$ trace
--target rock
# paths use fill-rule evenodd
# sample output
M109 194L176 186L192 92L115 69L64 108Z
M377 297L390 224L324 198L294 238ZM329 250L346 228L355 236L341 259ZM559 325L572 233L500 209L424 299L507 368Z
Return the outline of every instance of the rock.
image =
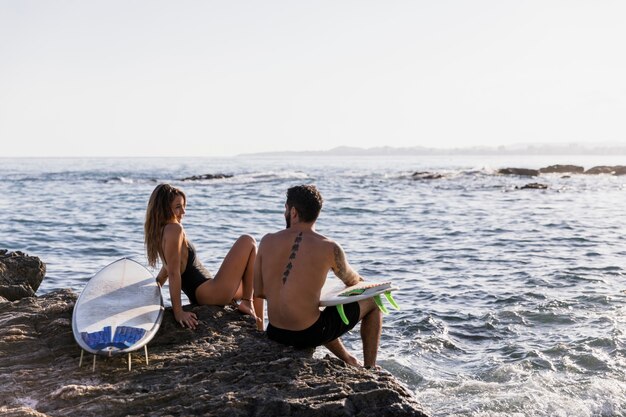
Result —
M503 168L498 170L498 174L507 175L532 176L538 176L539 174L539 170L522 168Z
M592 168L591 168L584 172L586 174L594 175L603 174L612 174L613 172L613 167L607 166L596 166Z
M37 290L45 275L46 267L44 263L37 257L28 255L18 251L14 252L9 252L6 250L0 250L0 297L6 298L10 301L18 300L24 297L34 297Z
M617 165L619 166L595 166L584 172L586 174L595 175L599 174L622 175L626 175L626 166Z
M274 343L257 331L251 318L240 314L231 307L197 306L189 309L197 313L200 323L195 331L182 328L175 323L171 309L166 309L162 325L156 337L149 344L149 366L141 351L132 354L132 371L127 371L127 355L109 358L97 357L95 372L92 372L92 355L86 354L83 366L78 368L80 349L73 339L71 327L72 310L77 296L69 290L59 290L37 298L26 298L10 303L0 303L0 410L1 415L108 416L142 415L159 416L176 415L245 416L357 416L370 417L401 416L426 416L421 407L408 390L386 371L350 367L338 359L327 357L319 359L311 357L313 350L297 350Z
M548 187L548 185L539 183L530 183L518 188L516 185L515 189L547 189Z
M571 165L564 165L556 164L558 165L553 165L539 169L539 173L583 173L585 168L581 166Z
M415 172L411 175L413 179L422 179L426 180L439 179L444 178L444 175L434 172Z
M219 173L217 174L207 174L195 176L187 177L180 180L183 181L189 181L208 180L219 179L230 178L234 176L231 174L225 174Z
M440 179L444 176L438 173L422 172L414 172L411 177L415 180L425 180Z

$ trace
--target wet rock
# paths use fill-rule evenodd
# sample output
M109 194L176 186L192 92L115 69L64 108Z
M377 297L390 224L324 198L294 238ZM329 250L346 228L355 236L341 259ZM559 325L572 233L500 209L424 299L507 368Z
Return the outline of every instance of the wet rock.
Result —
M213 174L195 175L190 177L182 178L181 181L189 181L208 180L221 179L230 178L234 176L231 174L225 174L219 173L217 174Z
M531 176L538 176L539 174L539 170L522 168L503 168L498 170L498 174L505 175Z
M619 175L626 175L626 166L617 165L619 166L596 166L591 168L584 172L585 174L596 175L600 174Z
M0 296L11 301L19 300L24 297L34 297L37 290L45 275L46 267L44 263L37 257L28 255L18 251L12 253L4 249L0 251Z
M515 189L547 189L548 187L548 185L539 183L530 183L518 188L516 185Z
M557 164L553 165L539 169L539 173L584 173L584 167L575 165L565 165Z
M443 175L439 174L440 173L425 172L414 172L411 177L415 180L426 180L439 179L443 178Z
M257 331L251 318L241 315L231 307L196 306L189 309L197 313L200 323L196 330L183 329L175 323L171 309L167 309L159 333L148 345L150 362L147 366L142 351L132 354L132 371L127 370L127 356L107 358L99 357L92 372L92 355L85 355L85 364L79 369L80 349L73 339L71 327L72 310L77 296L69 290L61 290L36 298L26 298L10 303L0 303L0 415L60 416L193 415L228 416L357 416L372 417L399 416L425 416L420 406L408 390L386 371L349 367L336 358L312 358L312 350L297 350L274 343Z

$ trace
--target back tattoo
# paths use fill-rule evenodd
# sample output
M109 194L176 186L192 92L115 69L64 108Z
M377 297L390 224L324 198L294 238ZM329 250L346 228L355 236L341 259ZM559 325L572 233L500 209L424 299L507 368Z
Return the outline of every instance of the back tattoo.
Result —
M285 284L292 268L293 267L292 262L296 257L297 251L298 253L300 243L302 240L302 232L300 232L296 238L292 247L291 253L289 257L289 262L286 267L282 277L282 281L284 285Z

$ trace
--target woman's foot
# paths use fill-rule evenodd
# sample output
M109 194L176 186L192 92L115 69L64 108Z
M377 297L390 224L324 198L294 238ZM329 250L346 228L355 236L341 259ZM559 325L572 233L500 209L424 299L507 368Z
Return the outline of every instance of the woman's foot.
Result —
M253 305L251 301L251 300L246 299L242 299L238 305L237 307L240 312L244 314L252 316L257 322L257 328L261 319L257 316Z

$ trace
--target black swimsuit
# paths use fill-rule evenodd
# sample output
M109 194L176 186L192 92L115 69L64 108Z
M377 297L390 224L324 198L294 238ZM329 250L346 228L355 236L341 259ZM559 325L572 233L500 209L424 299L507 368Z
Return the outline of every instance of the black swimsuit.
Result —
M201 262L196 256L196 252L195 248L191 242L188 242L188 260L184 271L181 275L181 286L182 290L193 304L197 304L197 299L195 293L197 288L208 280L212 279L210 272L205 268Z
M283 344L293 346L297 348L306 348L324 345L338 338L353 328L358 323L360 314L360 306L358 302L355 302L344 305L344 311L349 320L348 326L342 321L335 307L327 307L321 312L317 321L307 329L296 331L283 329L276 327L269 323L266 330L266 335L270 339Z

